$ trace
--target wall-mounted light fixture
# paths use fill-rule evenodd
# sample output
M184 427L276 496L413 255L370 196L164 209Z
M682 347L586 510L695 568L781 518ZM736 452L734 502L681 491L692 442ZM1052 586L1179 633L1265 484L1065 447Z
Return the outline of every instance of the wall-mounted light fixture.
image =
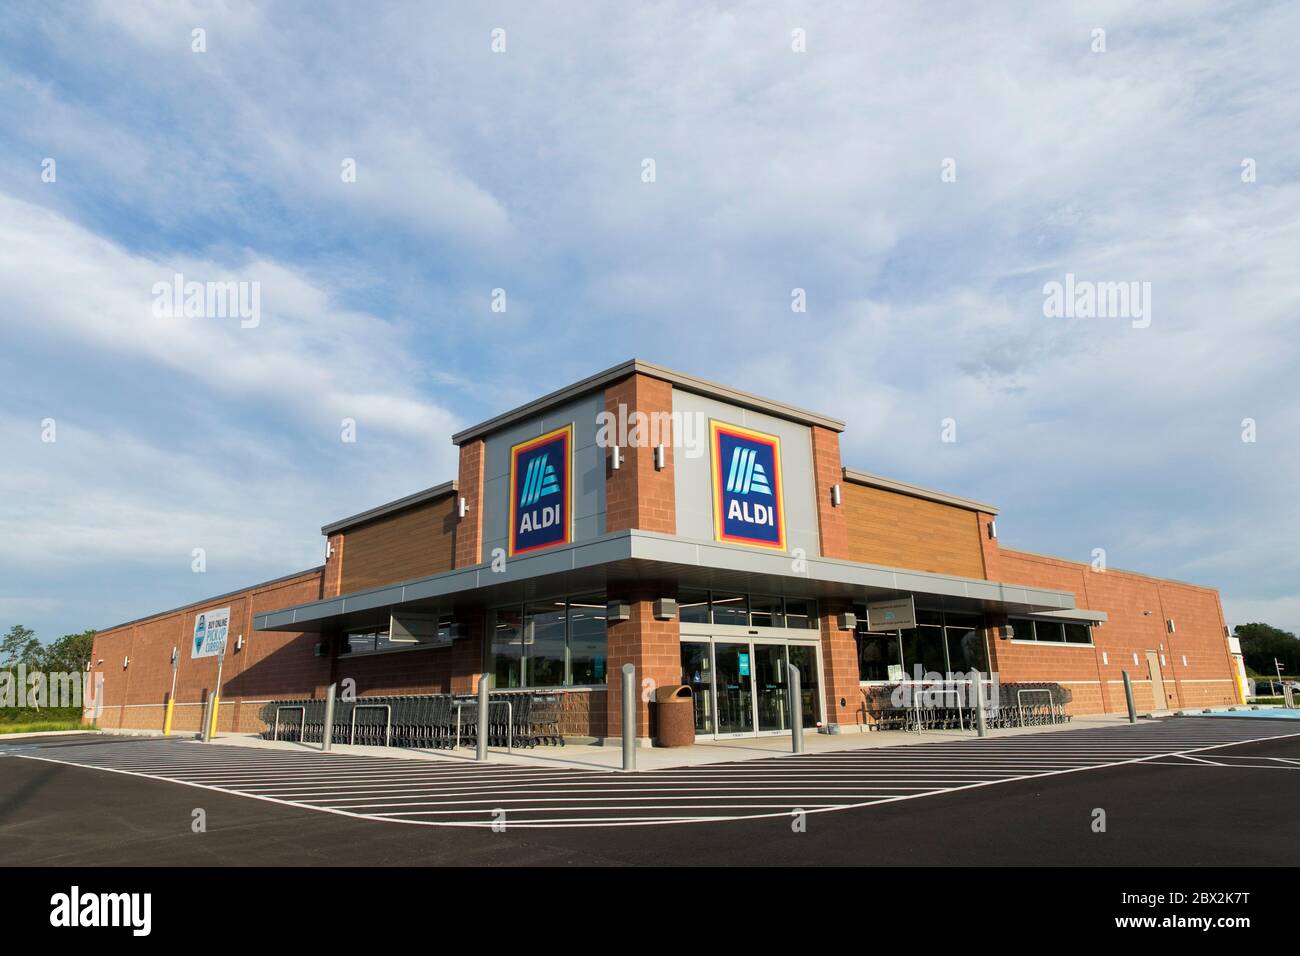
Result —
M655 447L654 456L654 464L656 470L663 470L666 466L666 449L665 445L661 444Z
M612 446L609 458L610 468L615 471L620 470L623 459L622 449L618 446Z
M325 552L325 558L327 561L334 556L334 546L327 538Z
M831 486L831 502L833 507L839 507L842 503L842 491L840 483L836 483Z
M856 614L850 610L846 612L841 612L838 616L838 626L840 630L853 631L856 627L857 621Z
M1139 665L1139 656L1135 651L1133 654L1133 662L1135 666Z
M1176 630L1175 624L1174 620L1171 618L1166 620L1167 632L1170 634L1174 634Z
M658 599L654 602L653 609L654 617L658 620L669 620L676 617L678 609L676 598L664 598Z
M1108 665L1109 663L1108 653L1104 650L1102 653L1102 661L1103 665Z
M241 651L244 645L244 638L242 634L238 635L235 647L236 652Z
M467 500L464 496L458 498L458 517L463 519L467 516L468 506Z
M630 619L630 606L628 602L623 600L612 600L607 602L606 609L606 618L607 622L613 622L626 621Z
M988 529L988 537L993 540L997 540L997 531L996 520L990 520L987 527Z
M123 669L128 668L130 661L129 656L125 656L122 665Z

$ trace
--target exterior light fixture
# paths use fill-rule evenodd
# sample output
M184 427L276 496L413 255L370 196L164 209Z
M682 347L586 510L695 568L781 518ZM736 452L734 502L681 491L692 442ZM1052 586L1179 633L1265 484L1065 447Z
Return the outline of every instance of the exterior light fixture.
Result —
M660 598L655 601L653 609L654 617L659 620L669 620L677 616L677 602L675 598Z
M988 537L993 540L997 540L997 531L996 520L990 520L988 524Z
M618 446L612 446L609 460L611 470L616 471L620 469L623 460L622 449Z
M655 447L654 456L654 464L656 470L663 470L666 466L666 449L664 445L660 444Z
M1166 620L1167 632L1170 634L1174 634L1176 630L1175 624L1174 620L1171 618Z
M1102 651L1102 661L1103 665L1109 665L1109 660L1107 651Z
M123 664L122 665L123 669L128 668L130 661L129 656L124 656Z
M243 649L244 643L244 638L241 633L237 638L235 649L237 652Z
M855 612L850 611L848 612L841 612L838 616L838 626L840 630L847 630L851 631L855 629L857 621Z
M628 602L623 600L607 601L606 610L606 618L607 622L611 622L626 621L630 619L630 607Z
M831 502L833 507L839 507L842 503L842 491L840 483L836 483L831 486Z
M468 509L467 499L463 496L458 498L458 517L462 519L466 517Z

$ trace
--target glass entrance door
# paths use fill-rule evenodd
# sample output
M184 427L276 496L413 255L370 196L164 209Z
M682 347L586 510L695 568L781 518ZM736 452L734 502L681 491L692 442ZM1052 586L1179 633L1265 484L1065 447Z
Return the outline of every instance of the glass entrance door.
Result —
M714 644L715 664L715 689L717 700L717 735L753 734L754 728L752 682L752 657L750 645L718 642Z
M696 734L703 737L721 737L789 733L792 721L788 696L788 663L793 663L800 671L804 730L814 730L821 718L818 657L815 645L754 641L746 642L701 638L683 638L681 644L682 682L691 686L694 696Z
M791 726L787 696L787 648L783 645L754 643L753 647L755 667L755 690L757 706L757 727L760 732L773 732L788 731Z

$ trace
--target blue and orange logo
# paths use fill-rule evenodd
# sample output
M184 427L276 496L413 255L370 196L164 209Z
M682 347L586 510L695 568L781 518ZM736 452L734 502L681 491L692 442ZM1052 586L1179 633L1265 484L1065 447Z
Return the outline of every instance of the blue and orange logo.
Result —
M571 539L571 511L572 507L570 458L573 438L573 428L571 424L513 446L511 450L510 495L510 531L509 552L511 556L569 543Z
M785 551L785 540L779 438L738 426L710 421L715 540Z

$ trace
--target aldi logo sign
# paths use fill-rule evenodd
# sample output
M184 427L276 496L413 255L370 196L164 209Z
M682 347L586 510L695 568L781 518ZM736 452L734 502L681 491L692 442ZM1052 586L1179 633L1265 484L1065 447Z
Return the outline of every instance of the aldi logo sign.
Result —
M512 446L510 480L510 542L509 552L511 556L569 543L571 539L571 460L573 429L571 424Z
M711 420L712 473L715 531L715 540L785 551L785 543L779 438L745 428Z
M230 608L226 608L202 612L196 616L193 633L192 658L196 659L220 655L225 651L230 614Z

